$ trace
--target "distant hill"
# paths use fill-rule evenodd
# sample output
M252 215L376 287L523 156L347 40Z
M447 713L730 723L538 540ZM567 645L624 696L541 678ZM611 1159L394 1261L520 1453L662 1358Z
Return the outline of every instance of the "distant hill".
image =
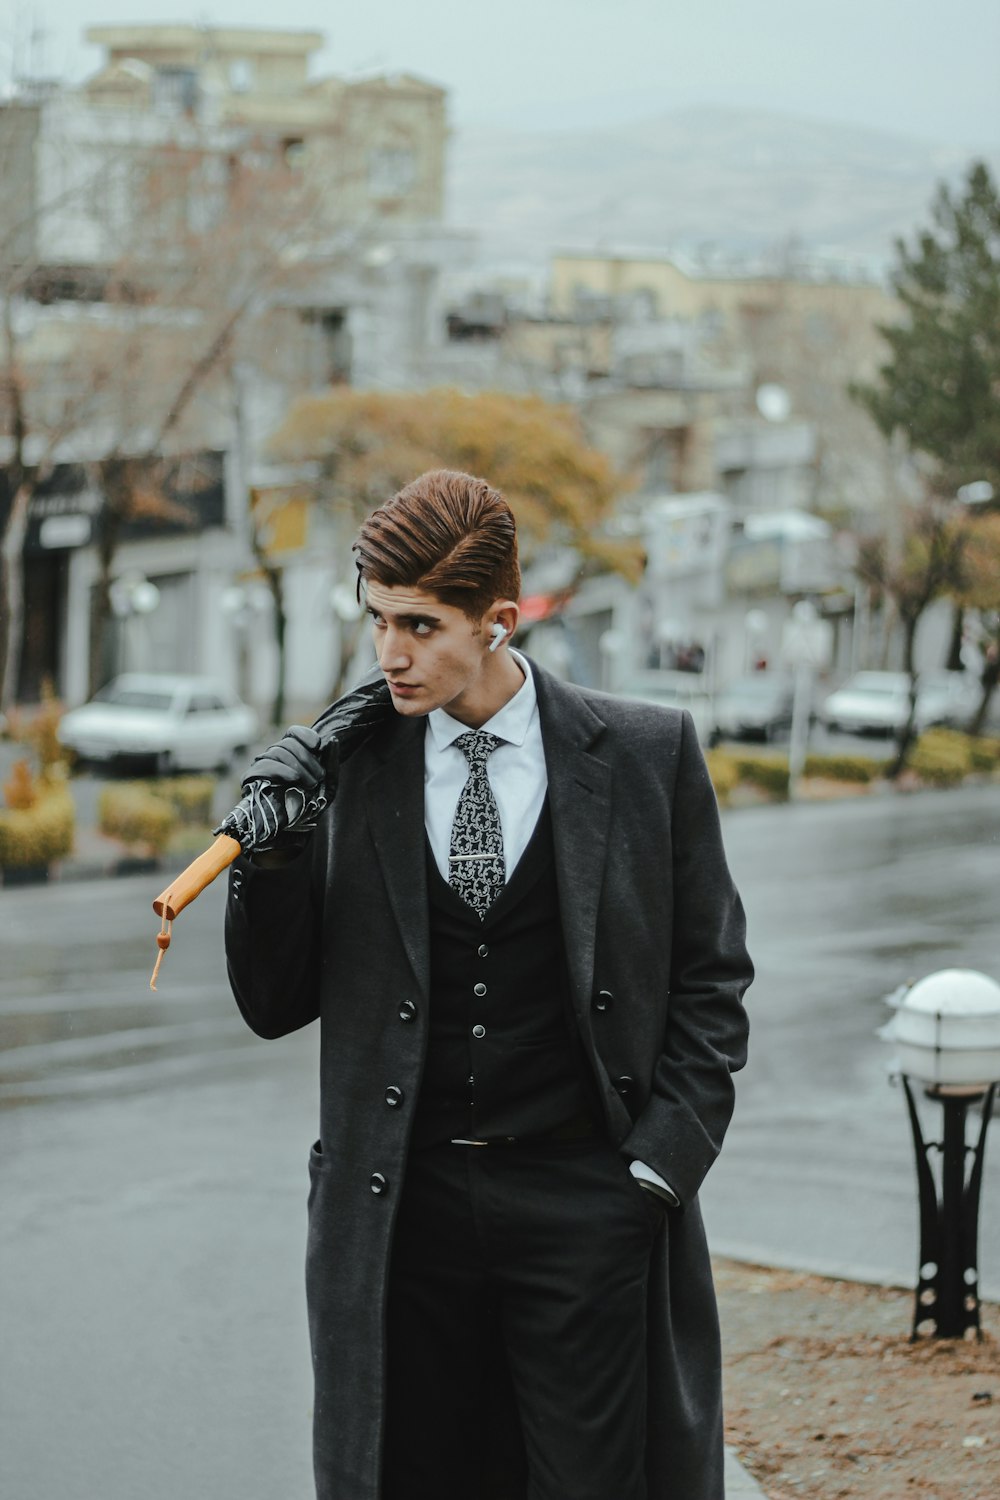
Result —
M959 180L973 156L983 156L998 170L1000 148L964 149L865 128L768 113L705 107L680 111L627 127L517 134L481 128L456 131L450 147L449 218L453 224L478 229L497 259L543 260L554 250L603 248L755 255L795 239L809 248L882 262L891 255L894 235L908 235L925 222L937 182Z

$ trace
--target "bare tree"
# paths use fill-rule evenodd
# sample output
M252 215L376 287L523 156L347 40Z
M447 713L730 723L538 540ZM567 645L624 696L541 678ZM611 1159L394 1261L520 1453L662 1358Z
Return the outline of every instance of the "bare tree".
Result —
M0 247L3 344L0 350L0 427L8 438L7 480L10 503L3 538L3 665L0 708L12 704L18 683L24 619L24 549L32 497L62 457L84 458L104 503L98 522L99 573L93 618L92 679L97 675L101 638L111 614L110 591L117 548L127 524L142 514L176 521L184 518L163 488L164 458L210 444L224 421L222 388L238 343L280 290L301 276L301 247L309 242L317 207L299 175L275 154L249 148L222 161L216 151L168 148L130 155L122 197L128 212L120 252L102 271L99 302L78 302L60 320L56 354L37 334L46 326L46 312L27 294L37 285L43 257L25 252L28 228L22 215Z
M994 512L977 518L971 523L964 554L961 585L957 595L959 607L977 612L981 643L983 648L983 663L980 676L981 692L980 702L969 726L969 733L979 735L985 726L993 696L1000 681L1000 513Z
M915 648L918 626L931 602L960 588L963 580L963 557L968 535L968 522L945 503L931 499L910 512L902 534L896 543L885 535L862 539L855 568L861 581L890 600L895 609L902 633L903 667L909 678L909 713L897 736L896 754L889 772L890 780L898 777L904 768L915 734L918 687Z

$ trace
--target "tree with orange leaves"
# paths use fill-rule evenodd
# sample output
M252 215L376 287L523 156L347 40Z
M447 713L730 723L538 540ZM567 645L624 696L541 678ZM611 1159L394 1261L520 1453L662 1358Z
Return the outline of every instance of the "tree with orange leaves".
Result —
M370 392L341 387L296 401L268 446L276 460L319 462L323 468L323 498L335 506L346 506L357 520L421 472L442 466L485 476L507 496L524 534L528 559L540 545L558 543L572 546L581 556L581 569L613 568L636 580L642 569L642 555L635 545L611 538L605 529L625 484L604 455L587 443L575 411L538 397L489 392L470 395L446 387L411 393Z
M268 446L273 459L321 465L316 500L345 519L344 533L353 535L364 516L420 473L441 467L482 475L503 492L517 517L523 558L529 564L542 548L565 546L579 556L578 581L589 574L614 570L635 583L643 571L644 557L640 544L614 536L608 526L626 483L603 454L588 444L575 411L538 397L489 392L469 395L447 387L415 392L394 393L338 388L296 400Z

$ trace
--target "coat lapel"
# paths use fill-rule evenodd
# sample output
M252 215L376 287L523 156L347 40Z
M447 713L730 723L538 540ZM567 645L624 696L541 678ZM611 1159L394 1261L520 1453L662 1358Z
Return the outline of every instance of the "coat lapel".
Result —
M574 1002L581 1016L588 1015L593 985L598 905L603 882L610 823L611 769L592 749L606 725L578 694L533 664L546 762L561 916Z
M421 992L425 997L430 993L429 922L426 870L424 807L424 739L425 721L399 720L384 753L382 764L366 779L365 788L369 825L392 909Z
M544 744L561 916L574 1002L582 1016L588 1013L593 981L598 903L603 882L610 823L610 768L592 749L605 727L598 715L571 689L532 663ZM430 992L429 928L424 821L424 721L400 720L381 754L381 762L367 778L365 788L369 825L390 901L415 976L425 998Z

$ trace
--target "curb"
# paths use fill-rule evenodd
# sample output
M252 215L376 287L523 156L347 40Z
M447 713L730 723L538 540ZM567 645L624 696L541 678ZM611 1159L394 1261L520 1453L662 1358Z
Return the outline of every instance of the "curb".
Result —
M754 1479L742 1466L734 1450L727 1446L725 1450L725 1469L724 1474L725 1500L767 1500L765 1493Z
M130 878L140 875L156 878L164 873L168 866L161 860L146 859L142 860L111 856L104 859L68 859L55 862L49 868L47 878L6 883L0 877L0 890L43 891L50 885L60 885L87 881Z

